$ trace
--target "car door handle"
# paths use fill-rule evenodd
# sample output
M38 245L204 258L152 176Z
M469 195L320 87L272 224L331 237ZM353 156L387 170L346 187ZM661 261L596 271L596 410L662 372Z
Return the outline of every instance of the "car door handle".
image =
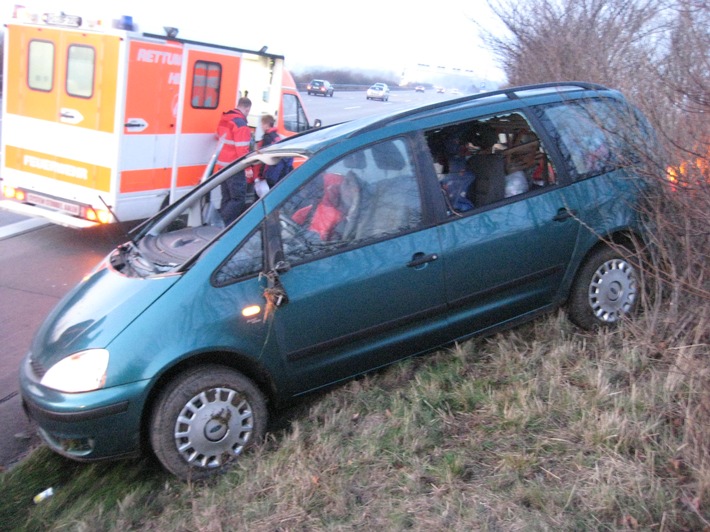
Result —
M427 254L420 252L414 254L411 261L407 263L407 267L417 268L418 267L434 261L438 259L438 254Z
M576 211L565 208L560 208L557 213L552 219L554 221L563 221L573 217L576 217L577 215Z

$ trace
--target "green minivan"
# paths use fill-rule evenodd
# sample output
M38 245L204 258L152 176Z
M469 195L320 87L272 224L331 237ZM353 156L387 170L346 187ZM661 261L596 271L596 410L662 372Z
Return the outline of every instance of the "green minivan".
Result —
M22 403L50 448L67 457L85 461L152 452L166 469L182 479L200 479L221 470L265 435L270 412L301 396L386 365L475 335L488 334L564 305L573 323L587 329L615 323L633 313L639 301L639 273L632 258L643 238L637 205L644 189L643 152L652 150L653 133L620 93L598 85L573 82L518 87L449 100L388 115L363 119L310 131L248 154L139 227L56 306L37 333L20 371ZM276 163L286 157L294 169L260 197L254 197L245 213L226 226L219 213L220 193L228 180L243 178L245 168Z

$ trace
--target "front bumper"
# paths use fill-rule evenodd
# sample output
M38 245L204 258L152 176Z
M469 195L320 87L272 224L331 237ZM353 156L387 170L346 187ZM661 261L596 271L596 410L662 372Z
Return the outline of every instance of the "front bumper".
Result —
M46 443L57 453L76 460L89 461L139 454L141 450L141 421L149 381L142 381L89 392L72 394L59 392L42 386L32 379L26 359L20 373L20 387L24 409L28 416L38 425L40 434Z

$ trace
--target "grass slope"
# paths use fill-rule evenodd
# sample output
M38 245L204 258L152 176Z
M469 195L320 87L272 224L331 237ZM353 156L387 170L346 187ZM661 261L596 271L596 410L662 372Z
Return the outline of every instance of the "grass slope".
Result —
M710 477L702 459L704 434L695 434L709 421L697 397L708 393L702 371L694 365L691 345L680 351L642 339L630 327L590 334L574 329L561 314L545 317L517 329L398 364L305 401L276 420L265 446L242 457L230 472L207 484L185 485L175 481L147 460L85 465L68 462L43 448L0 478L3 499L0 521L7 530L289 530L635 530L697 530L708 526L710 512L706 500ZM31 497L51 485L55 496L35 506Z

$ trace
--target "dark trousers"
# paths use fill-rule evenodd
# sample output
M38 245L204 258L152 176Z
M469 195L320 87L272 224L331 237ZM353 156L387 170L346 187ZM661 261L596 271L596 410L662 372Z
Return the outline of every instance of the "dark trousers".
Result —
M220 213L224 221L225 225L228 225L242 214L246 207L246 177L243 171L231 177L221 184L221 188L222 198L220 208Z

